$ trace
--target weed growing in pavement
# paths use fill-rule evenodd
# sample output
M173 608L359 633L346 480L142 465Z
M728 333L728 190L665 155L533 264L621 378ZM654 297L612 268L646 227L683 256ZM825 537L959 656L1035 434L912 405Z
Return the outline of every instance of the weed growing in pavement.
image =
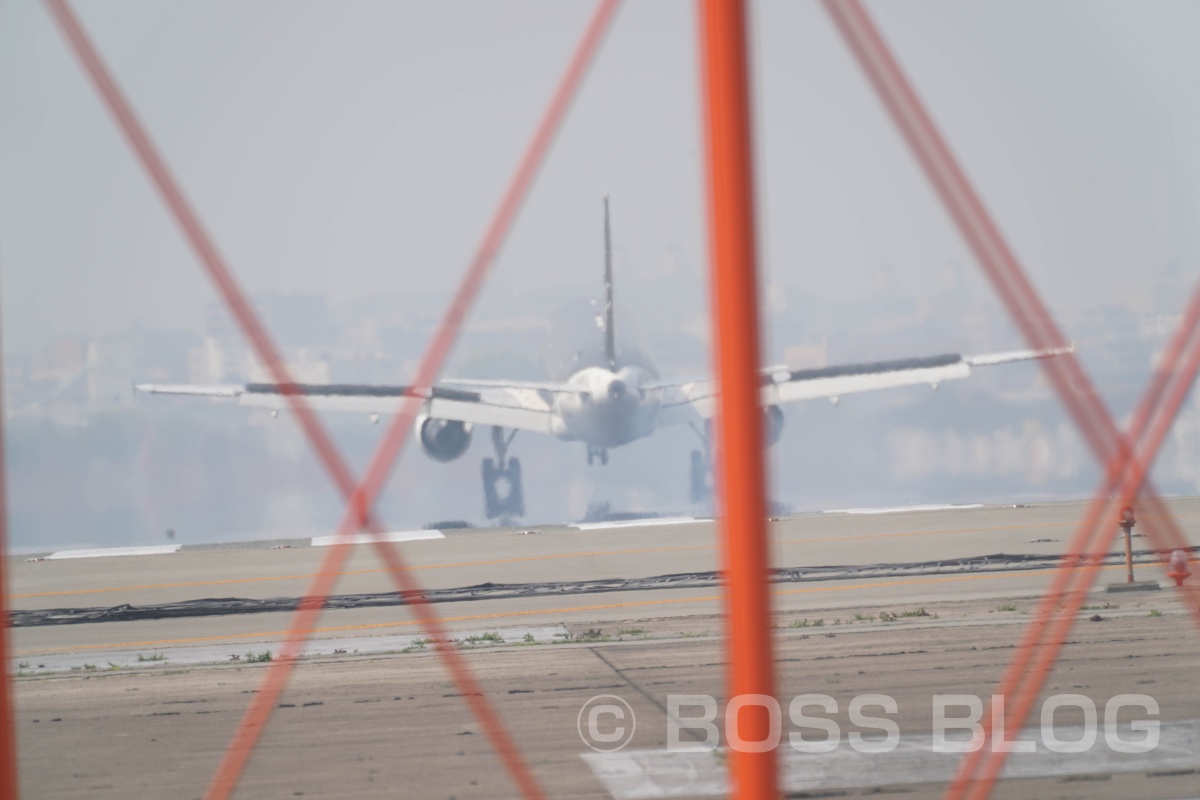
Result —
M467 637L459 643L461 646L466 645L468 646L483 643L492 643L501 644L505 641L499 633L495 632L486 632L479 635L472 635Z

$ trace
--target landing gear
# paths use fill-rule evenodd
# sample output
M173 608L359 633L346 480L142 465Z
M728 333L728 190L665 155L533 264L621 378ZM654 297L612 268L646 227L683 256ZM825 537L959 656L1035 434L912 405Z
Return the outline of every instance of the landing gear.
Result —
M713 482L711 444L711 426L706 422L703 428L691 424L692 429L702 441L702 449L692 450L691 455L689 481L690 499L693 504L706 503L711 500Z
M692 450L691 455L690 473L689 477L690 499L693 504L703 503L711 497L711 467L700 450Z
M607 448L600 447L588 444L587 457L589 467L593 464L595 459L599 459L601 465L607 465L608 461L608 453Z
M515 429L506 436L503 429L499 427L492 427L492 440L496 455L494 459L490 457L484 459L482 463L482 475L487 519L521 517L525 514L520 461L516 458L506 458L507 450L516 433Z

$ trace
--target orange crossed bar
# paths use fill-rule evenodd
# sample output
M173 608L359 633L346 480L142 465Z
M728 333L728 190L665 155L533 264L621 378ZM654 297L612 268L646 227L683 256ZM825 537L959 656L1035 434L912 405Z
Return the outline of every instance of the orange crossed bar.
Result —
M714 311L713 332L715 370L720 390L716 423L723 569L726 573L725 620L729 666L727 681L729 698L775 697L770 619L769 554L766 535L764 447L761 404L751 114L745 9L741 0L701 0L697 7L700 20L708 183L710 290ZM731 757L731 786L736 797L746 800L774 799L779 793L775 749L734 748ZM771 738L771 716L761 704L748 702L727 726L734 726L741 742L758 743Z
M825 0L825 5L962 234L1027 340L1035 347L1053 347L1065 345L1063 337L879 33L859 0ZM1063 565L1076 566L1078 557L1108 548L1116 532L1114 513L1105 535L1102 516L1109 494L1118 490L1122 505L1131 502L1147 482L1146 474L1200 364L1200 292L1189 305L1164 360L1147 391L1131 429L1133 442L1121 434L1073 353L1043 362L1045 372L1097 458L1106 464L1106 478L1065 555ZM1016 713L1006 715L1006 734L1019 729L1047 677L1086 592L1097 573L1097 564L1062 571L1054 579L1002 682L999 694L1016 698ZM988 796L1008 753L988 751L991 729L985 717L983 747L966 755L959 773L948 789L947 798L961 799L976 773L978 781L970 786L974 800ZM1186 540L1160 498L1151 490L1142 496L1156 524L1147 530L1160 552L1186 547ZM1183 587L1186 603L1200 626L1200 609L1195 588ZM1064 598L1067 606L1056 621L1051 618ZM1185 361L1185 369L1175 372L1178 362Z
M374 500L402 448L420 401L408 398L393 419L360 485L356 482L288 374L281 358L236 282L78 22L65 0L47 0L48 6L214 283L261 359L268 368L347 502L347 512L338 533L339 542L331 549L309 593L297 611L282 656L267 672L263 691L256 695L207 792L210 798L227 797L234 789L275 704L262 701L280 693L348 552L348 536L364 526L375 535L383 528L369 514ZM419 368L415 386L432 385L503 239L617 7L617 0L601 0L496 214ZM440 647L438 651L521 793L530 799L543 797L541 789L455 648ZM373 541L379 554L426 629L438 640L444 627L430 605L423 602L420 588L395 548L377 538Z

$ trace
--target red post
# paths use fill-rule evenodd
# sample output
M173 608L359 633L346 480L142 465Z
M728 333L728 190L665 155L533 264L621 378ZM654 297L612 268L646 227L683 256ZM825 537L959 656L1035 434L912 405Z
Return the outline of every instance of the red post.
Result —
M734 795L743 800L773 798L779 796L775 748L753 748L753 744L772 741L772 715L759 701L775 703L772 646L770 630L769 557L766 535L762 416L760 394L754 198L750 96L745 11L741 0L701 0L699 4L708 168L710 287L714 316L714 359L720 388L717 421L724 568L726 573L726 620L729 658L728 695L748 701L725 726L749 747L731 748L731 773Z
M9 618L7 606L8 591L7 584L7 506L5 456L3 430L2 380L0 380L0 663L4 671L0 684L0 800L17 800L19 795L17 770L18 766L12 688L13 683L10 674L11 654L9 648Z

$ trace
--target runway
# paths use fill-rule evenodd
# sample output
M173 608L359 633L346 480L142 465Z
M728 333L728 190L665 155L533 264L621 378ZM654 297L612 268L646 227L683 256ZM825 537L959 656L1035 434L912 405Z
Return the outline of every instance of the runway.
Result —
M250 659L278 648L291 614L260 613L14 628L23 785L32 797L199 796L263 668ZM436 605L553 797L694 796L632 792L604 777L614 764L593 758L576 730L576 716L589 697L611 691L631 703L640 731L626 754L663 749L668 693L724 694L719 585L454 601ZM514 793L410 615L403 606L327 610L300 670L245 783L242 796L394 796L401 785L413 796L496 797ZM895 695L904 734L927 735L931 695L948 690L983 696L991 691L1052 570L974 571L796 581L773 584L781 697L822 690L847 702L856 691ZM716 531L709 521L671 520L669 524L451 532L398 545L424 588L447 590L484 584L597 581L713 571L719 566ZM307 543L277 541L261 547L182 548L170 553L10 561L12 607L20 610L143 606L208 598L285 598L303 596L328 550ZM772 522L773 564L782 567L849 567L962 559L1003 553L1048 556L1062 552L1082 512L1082 503L1022 507L972 507L806 515ZM1185 726L1200 718L1193 678L1200 640L1170 591L1095 596L1101 623L1079 622L1061 670L1102 708L1113 693L1152 691L1166 720ZM1095 781L1059 775L1008 780L1011 796L1185 797L1200 784L1200 767L1170 761L1168 748L1130 769L1116 764ZM337 594L386 593L394 589L370 547L357 544L338 583ZM916 775L892 787L907 797L937 796L939 784ZM1200 500L1171 501L1193 542ZM878 783L822 787L798 782L794 791L883 792ZM160 756L175 771L147 773L144 759L169 743ZM720 774L688 783L699 797L720 789ZM1104 582L1123 580L1123 566L1104 570ZM1141 565L1138 578L1160 578L1156 566ZM79 768L60 769L64 751Z

